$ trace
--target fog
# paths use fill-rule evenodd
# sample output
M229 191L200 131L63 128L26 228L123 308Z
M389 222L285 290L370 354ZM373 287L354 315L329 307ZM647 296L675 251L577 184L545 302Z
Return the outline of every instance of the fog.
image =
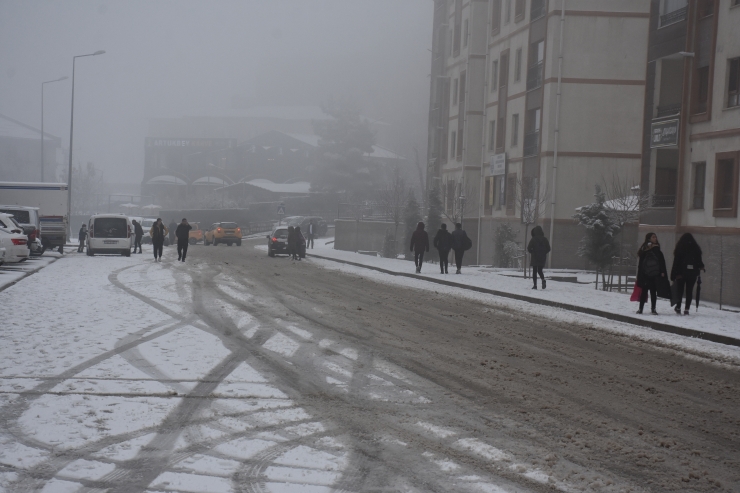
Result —
M139 183L142 178L148 118L199 115L228 115L235 103L244 106L283 105L318 105L332 97L355 101L364 115L393 125L395 138L385 144L395 152L411 157L414 145L425 150L433 2L429 0L370 0L104 1L0 0L0 112L35 127L40 127L41 82L69 75L69 80L45 85L45 132L61 137L64 148L68 147L72 64L72 57L105 49L105 55L77 59L75 78L74 162L92 162L103 171L108 183Z

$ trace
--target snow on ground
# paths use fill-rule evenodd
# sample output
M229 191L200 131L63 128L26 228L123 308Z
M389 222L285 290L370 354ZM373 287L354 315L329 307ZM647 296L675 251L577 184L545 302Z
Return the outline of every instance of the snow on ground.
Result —
M637 304L629 301L629 294L595 290L591 274L571 272L562 275L577 277L580 283L548 281L547 290L531 290L531 279L522 279L522 272L481 267L463 267L461 275L449 274L440 274L438 264L425 263L419 279L395 276L364 268L311 257L312 251L318 255L398 272L414 273L414 263L403 260L389 259L333 249L333 238L327 238L316 241L316 249L308 251L308 259L326 268L359 275L380 282L457 295L479 300L486 305L515 307L531 314L543 316L566 322L584 323L597 328L631 336L671 347L678 347L720 358L740 358L740 349L697 339L665 333L635 325L613 321L599 317L458 288L423 281L422 278L441 279L467 285L586 307L596 307L602 310L637 317L648 317L661 323L734 337L740 340L740 314L729 311L720 311L713 304L701 302L698 313L693 310L690 316L675 316L668 301L659 299L658 306L659 316L635 314ZM266 250L266 245L256 245L255 249Z
M37 272L62 256L56 252L49 252L44 253L41 257L31 257L26 261L18 263L6 263L0 266L0 291L6 287L30 274Z

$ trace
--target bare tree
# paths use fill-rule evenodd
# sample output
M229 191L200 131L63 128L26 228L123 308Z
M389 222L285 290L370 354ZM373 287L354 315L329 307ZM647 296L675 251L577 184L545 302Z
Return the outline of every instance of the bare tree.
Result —
M449 182L445 183L443 190L445 194L445 199L444 215L451 223L455 224L459 222L466 216L477 212L478 195L479 191L468 183L462 181L455 183L454 189L448 186Z
M543 188L539 187L539 179L534 177L518 178L514 192L515 202L519 207L520 211L521 221L525 226L524 239L524 277L528 278L527 255L526 247L530 226L535 225L544 214L549 201L548 187Z
M378 204L383 211L384 215L394 223L394 229L393 242L397 245L397 239L399 225L403 220L403 212L407 201L409 188L404 180L401 176L400 169L396 165L392 178L383 188L378 191Z
M426 210L425 204L427 193L426 186L426 182L424 178L424 174L420 163L418 147L414 147L415 157L415 166L417 170L420 184L421 192L420 196L421 198L421 210Z

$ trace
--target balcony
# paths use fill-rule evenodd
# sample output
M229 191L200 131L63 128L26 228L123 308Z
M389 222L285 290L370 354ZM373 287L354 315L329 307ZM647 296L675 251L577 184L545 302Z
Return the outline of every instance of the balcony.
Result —
M546 0L532 0L531 6L530 21L533 21L542 17L546 14Z
M686 7L670 12L660 16L660 28L680 22L686 19L688 10L688 5Z
M529 157L538 155L539 151L539 131L535 132L529 133L524 136L524 145L523 147L524 157Z
M527 91L533 90L538 88L542 86L543 66L543 62L540 62L528 68L527 73Z
M654 208L671 208L675 207L676 195L652 195L651 206Z
M657 111L656 118L671 116L680 114L681 108L681 104L679 103L677 104L663 105L657 107Z

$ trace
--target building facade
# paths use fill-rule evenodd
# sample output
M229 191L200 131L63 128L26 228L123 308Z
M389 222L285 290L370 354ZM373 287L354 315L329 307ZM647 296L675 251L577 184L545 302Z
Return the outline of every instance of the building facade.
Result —
M740 181L740 62L740 0L652 0L647 70L647 87L643 120L644 129L641 174L642 189L650 192L651 206L641 217L640 233L656 232L664 244L671 244L686 232L692 233L702 247L707 271L703 276L702 297L740 306L740 279L734 274L740 271L740 221L738 217L738 185ZM672 249L666 249L667 261L672 259Z
M581 0L437 0L435 11L429 134L428 186L440 186L449 219L463 218L464 227L473 240L475 249L468 256L470 263L496 264L495 231L506 222L519 232L519 246L525 245L523 215L534 214L552 240L552 267L584 268L586 262L576 255L583 232L572 219L576 208L594 202L594 186L616 177L639 184L642 154L642 127L635 124L643 114L650 11L650 2Z
M60 138L44 132L43 147L43 174L42 167L41 130L4 115L0 114L0 181L41 182L43 177L43 181L54 182L66 181L65 156L62 150Z

